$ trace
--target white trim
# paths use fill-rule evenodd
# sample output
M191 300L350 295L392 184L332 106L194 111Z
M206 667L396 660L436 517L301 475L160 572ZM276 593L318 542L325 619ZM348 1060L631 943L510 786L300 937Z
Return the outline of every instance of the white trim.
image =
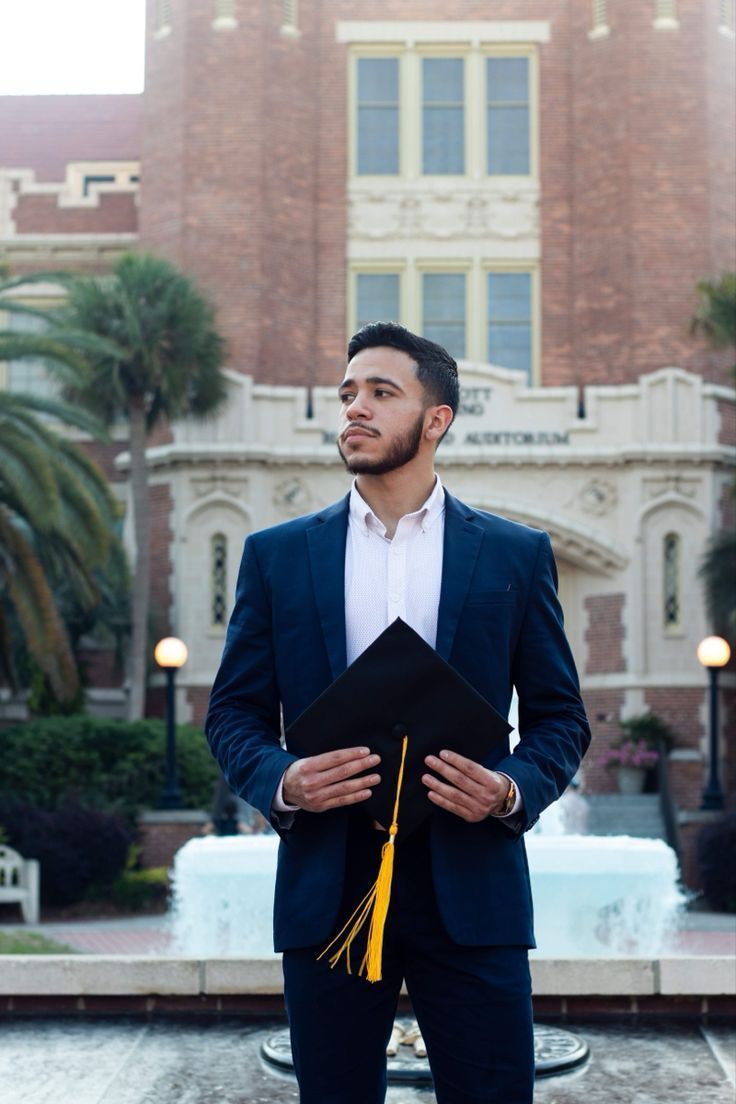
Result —
M485 21L382 21L338 21L336 25L336 41L340 43L404 43L412 45L419 43L468 43L475 45L490 43L546 43L550 41L550 22L545 20Z

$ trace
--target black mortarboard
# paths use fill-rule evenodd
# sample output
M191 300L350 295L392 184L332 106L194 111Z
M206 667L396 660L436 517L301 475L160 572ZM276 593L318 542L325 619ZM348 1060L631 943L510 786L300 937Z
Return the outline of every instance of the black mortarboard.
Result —
M386 827L391 823L404 732L409 735L399 817L403 839L417 828L434 809L421 778L428 771L423 759L446 748L480 762L491 748L509 733L511 726L476 690L406 623L397 619L286 729L288 750L302 757L340 748L366 746L381 756L381 763L366 773L380 772L381 780L369 799L360 805L370 816Z
M367 966L368 981L380 980L383 929L390 896L396 834L404 838L421 824L434 809L421 776L428 771L424 758L448 748L477 762L483 760L493 745L506 737L512 726L456 671L404 621L396 619L286 730L288 749L303 757L341 748L367 746L382 757L378 769L382 780L360 807L388 831L377 882L334 941L353 925L339 951L330 958L333 966L345 951L350 969L349 946L360 928L370 918L369 948L360 970Z

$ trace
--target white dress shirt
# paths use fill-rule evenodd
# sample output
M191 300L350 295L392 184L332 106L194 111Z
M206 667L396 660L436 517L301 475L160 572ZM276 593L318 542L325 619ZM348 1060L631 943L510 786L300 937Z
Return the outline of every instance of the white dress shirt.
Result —
M437 475L433 489L421 508L399 519L393 538L388 538L386 528L360 494L354 480L350 494L344 577L347 662L349 666L398 617L413 628L431 647L435 649L443 561L445 493ZM293 813L298 808L284 803L281 782L273 802L273 811L280 814ZM516 802L508 816L513 816L521 808L521 797L517 787ZM290 819L280 816L284 827L288 827Z

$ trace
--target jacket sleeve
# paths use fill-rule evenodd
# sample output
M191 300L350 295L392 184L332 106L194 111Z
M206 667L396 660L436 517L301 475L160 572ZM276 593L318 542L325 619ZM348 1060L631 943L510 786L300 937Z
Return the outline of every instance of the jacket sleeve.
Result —
M246 540L237 583L235 605L229 624L221 663L211 692L205 730L209 745L230 788L263 813L278 829L280 825L271 812L273 799L284 771L296 758L281 746L280 698L276 676L271 625L271 601L258 558L256 542L252 536Z
M582 700L574 660L564 631L563 616L557 594L557 571L548 534L541 533L525 609L512 663L512 678L519 697L519 742L511 754L496 764L495 769L509 775L516 783L523 797L523 808L508 826L517 835L529 829L547 806L560 797L574 775L590 742L591 734Z

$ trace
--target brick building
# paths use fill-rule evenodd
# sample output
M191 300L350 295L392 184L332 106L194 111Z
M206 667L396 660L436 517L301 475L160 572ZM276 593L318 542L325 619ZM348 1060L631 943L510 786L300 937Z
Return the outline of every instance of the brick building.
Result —
M143 96L0 97L0 249L17 272L55 266L103 272L118 252L139 245L171 258L194 276L214 300L227 342L232 401L213 426L177 426L149 450L156 522L154 604L160 626L186 637L192 653L181 679L182 709L201 719L219 654L242 541L248 531L325 504L348 486L333 444L334 394L348 334L369 318L392 317L447 344L463 363L463 410L440 456L443 478L466 501L550 530L560 566L561 594L597 742L584 767L588 790L611 790L616 780L597 765L599 751L619 736L618 720L652 708L672 725L678 740L668 767L680 810L698 809L707 763L706 679L695 659L695 645L708 631L696 569L709 535L733 521L734 399L727 363L688 333L696 280L736 268L734 13L732 0L501 0L491 7L473 0L404 0L247 3L243 0L151 0L148 11L146 85ZM736 767L734 675L725 672L723 764L731 801L736 794ZM42 365L5 365L5 386L45 386ZM120 708L122 689L97 690L96 707ZM125 455L103 458L125 494Z

